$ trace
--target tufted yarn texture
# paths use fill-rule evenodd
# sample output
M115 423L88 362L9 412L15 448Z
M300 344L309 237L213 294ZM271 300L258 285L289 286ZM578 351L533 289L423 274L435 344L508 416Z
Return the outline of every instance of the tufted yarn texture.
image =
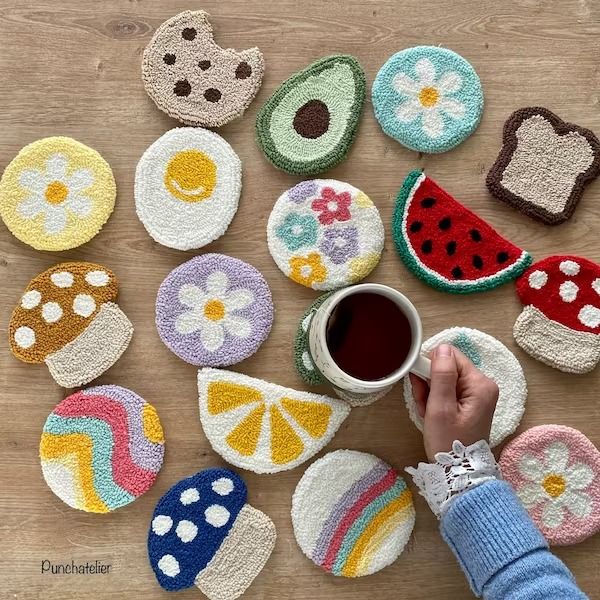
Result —
M587 185L600 174L600 141L590 130L566 122L547 109L539 107L528 107L517 110L509 117L504 126L503 143L499 156L487 175L487 186L491 194L533 218L550 225L560 224L571 217Z

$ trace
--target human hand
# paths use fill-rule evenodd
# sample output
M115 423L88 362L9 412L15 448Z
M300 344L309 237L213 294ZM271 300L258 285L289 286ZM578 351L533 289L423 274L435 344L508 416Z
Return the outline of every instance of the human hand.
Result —
M434 350L431 356L431 379L429 384L415 375L410 374L413 393L419 415L424 419L423 433L425 450L429 460L434 463L436 452L450 452L454 440L459 440L466 446L483 439L489 441L491 426L499 392L496 383L487 377L459 350L448 344L442 344Z

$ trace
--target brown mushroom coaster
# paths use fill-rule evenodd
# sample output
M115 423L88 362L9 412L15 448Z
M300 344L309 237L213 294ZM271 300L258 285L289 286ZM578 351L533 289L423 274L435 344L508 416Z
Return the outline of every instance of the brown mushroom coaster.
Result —
M115 302L117 295L118 286L115 274L101 265L85 262L69 262L56 265L35 277L27 287L12 315L9 326L9 340L12 353L22 361L30 363L46 363L52 376L59 385L70 388L87 384L111 367L125 351L133 335L133 325Z
M487 176L487 187L492 195L516 208L531 217L551 225L560 224L570 218L587 185L600 174L600 140L589 130L564 121L547 109L538 107L529 107L516 110L505 123L502 150Z

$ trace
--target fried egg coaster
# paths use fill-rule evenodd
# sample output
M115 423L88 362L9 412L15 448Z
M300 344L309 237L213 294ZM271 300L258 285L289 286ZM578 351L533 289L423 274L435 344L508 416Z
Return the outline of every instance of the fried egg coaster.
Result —
M291 514L295 537L303 553L324 570L337 576L356 577L373 574L394 562L406 546L414 527L415 517L412 495L405 482L392 467L371 454L349 450L337 450L314 462L306 471L293 493Z
M275 526L268 516L246 503L248 491L243 480L235 472L220 468L209 468L182 480L170 488L158 502L155 508L148 535L148 557L158 582L167 591L183 590L194 585L211 600L234 600L243 594L263 568L274 548L276 539Z
M119 285L113 272L100 265L84 262L59 263L35 277L27 287L12 315L9 325L9 339L11 351L16 358L28 363L46 363L51 375L59 385L70 388L85 385L102 374L116 362L127 348L133 334L133 325L115 302Z
M58 251L74 248L87 242L97 235L113 211L116 197L116 185L111 168L97 151L71 138L65 137L49 137L34 142L24 147L6 168L0 182L0 215L11 233L21 241L39 250Z
M198 372L200 418L204 432L214 450L228 462L236 466L259 473L274 473L295 468L319 452L332 438L351 410L344 401L317 394L302 392L230 371L204 368Z
M384 229L378 210L366 194L349 184L340 181L315 179L302 182L283 193L276 202L268 220L267 233L269 251L281 271L291 279L304 286L319 290L333 290L360 281L374 269L380 259L384 243Z
M495 447L516 430L524 414L527 395L527 385L522 367L512 352L497 339L479 330L463 327L454 327L442 331L422 343L422 351L428 353L441 344L446 343L456 347L472 361L474 365L497 384L499 389L499 396L491 427L490 446ZM423 431L423 421L418 413L408 376L404 381L404 399L411 419L420 431Z
M44 479L53 492L69 506L88 512L101 513L110 512L128 504L147 491L153 484L162 465L164 452L164 437L160 421L154 407L130 390L116 385L108 385L89 388L72 394L57 405L45 423L40 445L40 455Z
M600 531L600 452L588 438L576 429L559 425L543 425L529 429L507 444L501 454L499 462L503 476L514 488L521 501L550 544L559 545L576 544Z
M152 238L165 246L181 250L197 249L213 241L224 234L237 211L241 188L241 161L229 144L217 134L204 129L188 127L171 129L153 143L145 152L137 166L135 180L135 197L137 214Z

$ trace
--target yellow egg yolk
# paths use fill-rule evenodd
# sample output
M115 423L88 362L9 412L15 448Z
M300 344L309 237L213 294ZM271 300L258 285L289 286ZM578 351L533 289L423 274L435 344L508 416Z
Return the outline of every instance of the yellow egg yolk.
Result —
M51 204L59 204L65 201L68 195L68 189L66 185L59 181L53 181L46 187L45 194L46 201Z
M225 307L222 301L214 299L207 302L204 307L204 314L206 318L212 321L219 321L223 319L225 315Z
M209 198L212 194L216 184L217 168L213 160L203 152L194 149L177 152L169 161L165 170L164 181L167 190L176 198L185 202L198 202Z
M542 485L547 494L553 498L560 496L566 489L566 483L565 479L561 475L555 474L550 474L543 479Z
M429 108L433 106L438 102L439 97L439 93L436 88L430 87L425 87L420 91L419 96L419 100L423 107Z

